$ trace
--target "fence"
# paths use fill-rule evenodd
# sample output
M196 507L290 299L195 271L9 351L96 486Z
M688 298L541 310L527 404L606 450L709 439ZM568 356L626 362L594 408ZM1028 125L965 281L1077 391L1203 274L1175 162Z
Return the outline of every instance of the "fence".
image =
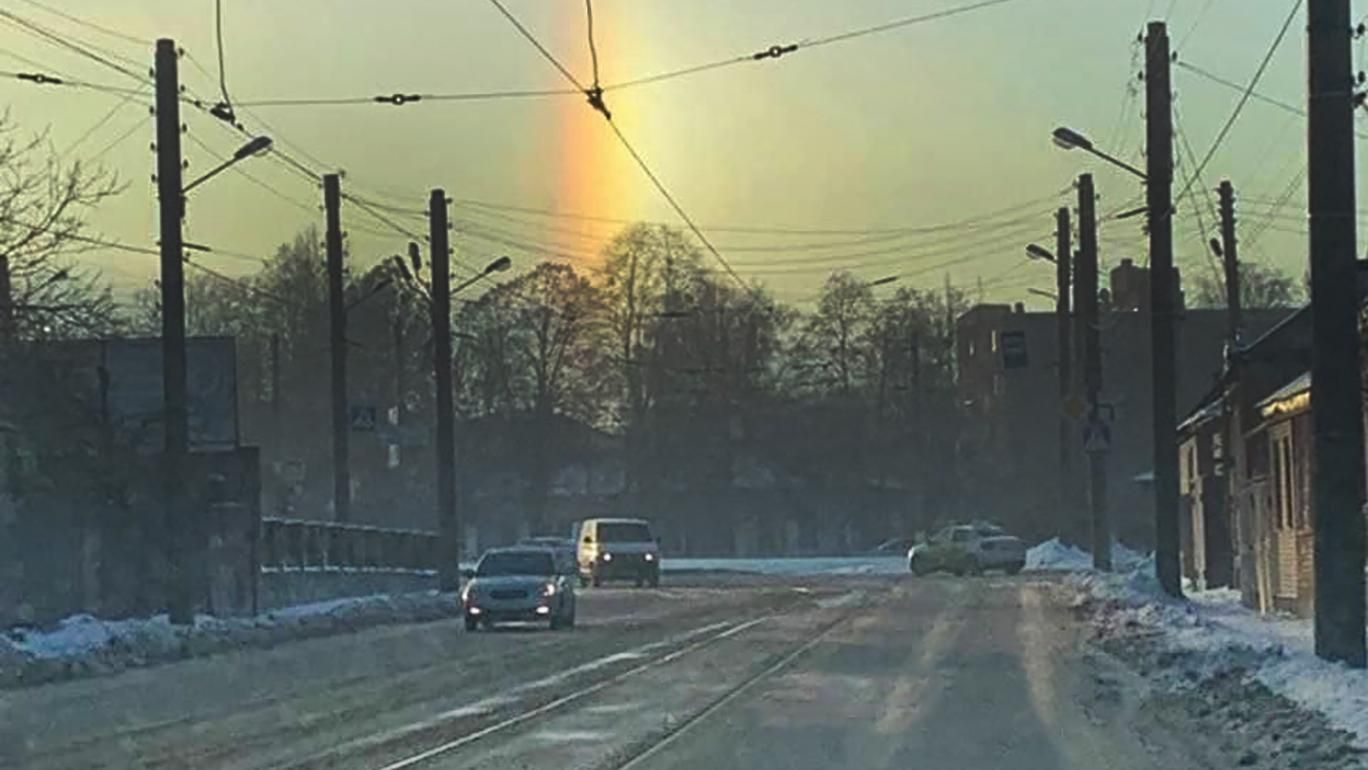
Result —
M384 571L429 574L437 569L438 539L436 533L418 530L385 528L343 523L262 517L259 565L262 572L319 571L360 572Z

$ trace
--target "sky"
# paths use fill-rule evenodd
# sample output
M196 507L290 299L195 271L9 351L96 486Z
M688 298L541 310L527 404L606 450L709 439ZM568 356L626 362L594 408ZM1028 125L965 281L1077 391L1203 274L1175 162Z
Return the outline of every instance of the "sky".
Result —
M761 281L785 301L809 304L832 269L845 268L869 280L899 275L897 286L966 288L974 298L1047 308L1054 270L1023 258L1026 242L1051 244L1055 207L1073 204L1072 182L1080 171L1093 171L1103 214L1133 207L1142 189L1125 173L1048 141L1054 126L1069 125L1122 158L1143 163L1143 48L1137 38L1147 20L1167 20L1179 61L1236 82L1248 83L1293 6L1293 0L1014 0L975 11L606 94L615 123L674 197L744 279ZM534 246L592 272L600 246L622 225L564 215L682 223L582 95L334 106L265 104L238 110L243 124L317 171L343 171L343 191L394 208L383 222L349 201L341 211L353 271L403 251L410 235L427 232L419 212L437 186L451 197L458 263L466 270L507 252L521 270L538 260ZM557 89L568 84L487 0L222 0L226 81L232 101ZM601 83L609 84L968 4L963 0L593 0ZM1227 177L1238 189L1244 259L1303 275L1305 119L1258 100L1249 101L1205 168L1194 199L1180 201L1175 225L1176 255L1190 293L1195 276L1214 270L1205 242L1215 232L1213 191ZM91 216L91 233L129 244L151 246L157 238L150 98L3 80L0 97L23 132L45 131L64 157L104 163L128 185ZM305 226L322 225L321 188L271 157L257 157L195 189L188 203L186 239L219 250L195 258L229 275L242 276ZM150 67L153 38L169 37L188 52L179 65L190 95L219 99L213 0L10 0L6 10L84 44ZM1205 155L1241 96L1180 66L1174 70L1180 178ZM506 6L582 82L592 80L584 4L579 0L505 0ZM0 70L49 72L109 85L137 86L131 78L0 22ZM1303 9L1259 82L1258 93L1297 105L1305 104ZM210 168L241 144L242 137L203 112L185 109L187 180ZM157 271L155 256L112 251L80 257L125 292L150 283ZM1101 223L1102 263L1146 259L1139 218ZM877 231L953 224L957 226L908 234ZM118 32L129 40L84 26L51 10ZM735 228L842 232L736 232ZM557 212L548 217L487 204ZM1287 207L1271 218L1272 202L1286 196Z

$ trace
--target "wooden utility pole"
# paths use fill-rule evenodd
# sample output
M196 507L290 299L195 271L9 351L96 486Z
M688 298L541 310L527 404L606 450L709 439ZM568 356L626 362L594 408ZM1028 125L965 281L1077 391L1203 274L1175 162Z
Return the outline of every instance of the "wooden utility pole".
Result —
M1228 386L1222 400L1223 420L1219 473L1223 476L1224 505L1217 515L1207 517L1203 527L1207 541L1205 585L1209 588L1232 585L1235 554L1230 530L1237 514L1236 496L1230 481L1234 471L1235 443L1239 438L1233 414L1241 377L1238 350L1242 337L1242 304L1233 185L1224 179L1219 186L1221 227L1220 254L1223 264L1228 324L1225 363ZM1215 509L1204 504L1203 511Z
M1070 301L1072 238L1069 207L1060 207L1056 213L1056 243L1055 248L1058 382L1059 400L1058 434L1059 505L1061 513L1067 515L1072 526L1076 510L1073 504L1075 497L1072 493L1074 485L1071 463L1071 432L1075 429L1063 408L1073 391L1072 376L1071 305Z
M1086 403L1086 424L1092 440L1084 442L1088 465L1088 499L1092 554L1094 568L1103 571L1111 571L1111 534L1107 508L1107 489L1106 462L1109 448L1105 439L1097 438L1106 432L1100 401L1102 382L1098 296L1099 257L1096 233L1095 192L1091 174L1081 174L1078 181L1079 237L1080 247L1076 265L1075 282L1078 293L1077 311L1082 342L1083 362L1083 390Z
M197 530L190 518L186 479L189 470L188 395L182 226L184 207L179 109L178 53L173 39L158 39L155 54L156 146L160 236L160 279L162 314L163 422L163 486L165 508L160 541L166 557L166 594L169 619L174 624L188 624L194 619L187 550L190 544L190 532Z
M1164 22L1150 22L1146 37L1146 189L1149 224L1151 345L1152 351L1152 400L1153 490L1155 510L1156 572L1161 588L1171 596L1182 596L1180 561L1178 454L1177 450L1175 302L1177 291L1173 261L1172 234L1172 97L1170 81L1170 45Z
M455 485L455 450L452 369L450 255L448 247L447 202L444 190L435 188L430 194L429 215L431 258L431 303L436 393L436 489L439 544L438 565L439 591L459 592L460 584L459 560L461 549Z
M1242 315L1240 279L1236 235L1233 186L1229 180L1223 180L1218 187L1221 219L1221 243L1228 321L1228 337L1233 353L1241 338Z
M1308 158L1311 295L1313 333L1312 356L1313 473L1315 598L1315 646L1318 657L1360 668L1365 667L1365 590L1364 459L1358 319L1359 298L1356 256L1354 113L1355 90L1351 45L1352 24L1349 0L1316 0L1308 4Z
M0 255L0 344L6 344L13 341L15 333L15 309L13 295L9 259L7 255Z
M340 179L338 174L327 174L323 176L326 226L325 239L329 297L330 333L332 458L334 489L333 496L335 520L341 522L350 521L351 486L349 460L349 422L347 388L347 313L344 291L344 272L342 238L340 219Z

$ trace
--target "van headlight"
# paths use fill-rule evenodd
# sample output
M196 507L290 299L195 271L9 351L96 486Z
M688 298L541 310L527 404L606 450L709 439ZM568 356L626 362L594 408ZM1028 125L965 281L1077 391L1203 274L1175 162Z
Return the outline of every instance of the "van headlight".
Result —
M601 555L602 561L607 562L612 561L612 554L606 552Z
M648 552L644 554L644 560L647 562L653 562L656 558L654 554Z

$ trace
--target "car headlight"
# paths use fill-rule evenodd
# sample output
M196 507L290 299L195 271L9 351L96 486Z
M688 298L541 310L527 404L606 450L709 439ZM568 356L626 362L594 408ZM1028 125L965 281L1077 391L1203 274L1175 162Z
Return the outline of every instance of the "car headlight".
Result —
M602 561L607 562L612 560L612 554L604 552L601 556Z
M646 553L644 556L644 560L648 562L653 562L656 558L654 554L650 553Z
M557 591L557 587L555 583L547 583L543 588L543 597L550 597L555 595Z

